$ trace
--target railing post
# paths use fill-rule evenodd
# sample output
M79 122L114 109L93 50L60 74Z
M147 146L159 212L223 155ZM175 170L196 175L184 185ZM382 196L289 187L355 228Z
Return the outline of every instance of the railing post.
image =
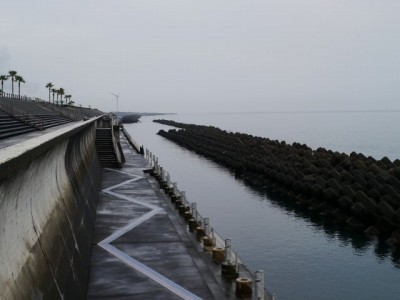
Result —
M231 241L233 240L229 239L225 239L225 261L229 263L233 262L232 261L232 252Z
M170 176L167 172L166 177L167 186L170 187L171 183L170 178Z
M194 220L197 222L197 203L195 202L194 201L191 205L192 215Z
M256 299L259 300L264 300L264 272L261 270L257 270L255 273L255 281Z
M204 218L203 221L204 219L204 224L205 234L207 237L210 233L209 218Z
M186 199L186 192L185 191L181 191L181 195L180 196L182 204L186 205L184 204L187 202Z

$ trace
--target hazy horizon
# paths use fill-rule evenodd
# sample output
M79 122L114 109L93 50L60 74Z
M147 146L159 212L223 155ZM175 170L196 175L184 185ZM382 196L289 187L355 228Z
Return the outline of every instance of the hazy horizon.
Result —
M106 111L116 111L116 99L111 93L119 94L119 111L174 113L197 112L248 112L400 110L400 27L398 22L400 3L396 1L342 1L322 2L317 0L249 1L158 1L135 1L119 0L111 2L90 0L80 1L74 0L53 2L21 0L3 3L0 13L0 75L6 75L9 70L16 70L27 82L21 86L21 94L48 99L48 93L44 85L52 81L56 88L63 87L76 103ZM4 92L11 92L11 81L4 82Z

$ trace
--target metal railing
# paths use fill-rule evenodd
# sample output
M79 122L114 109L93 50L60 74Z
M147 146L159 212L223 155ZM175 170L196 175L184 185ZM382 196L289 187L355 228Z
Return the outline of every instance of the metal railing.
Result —
M275 300L276 298L275 294L265 289L264 282L264 273L261 269L253 273L248 269L238 255L232 248L231 239L226 239L224 240L210 224L209 218L202 216L197 209L197 205L195 202L191 203L187 199L185 191L180 191L177 186L177 182L172 182L170 174L163 168L159 165L158 158L150 151L146 148L144 155L145 159L149 162L150 167L153 167L154 173L161 177L162 181L166 183L169 189L172 190L174 195L179 198L183 205L191 210L192 217L198 226L204 228L204 234L213 241L213 247L223 249L225 250L225 259L224 261L237 267L238 274L244 273L246 274L250 274L255 284L254 289L255 295L255 299Z

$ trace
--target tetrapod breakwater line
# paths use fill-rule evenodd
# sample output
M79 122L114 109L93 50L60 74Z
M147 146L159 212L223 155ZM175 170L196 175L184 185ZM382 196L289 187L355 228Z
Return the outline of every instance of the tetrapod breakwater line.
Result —
M304 144L294 143L290 145L284 142L240 133L227 132L216 127L177 123L173 121L160 120L156 122L180 128L167 131L161 130L160 135L180 145L206 157L222 165L235 172L236 177L240 178L250 185L258 188L267 189L272 187L280 192L284 198L297 203L328 218L332 218L339 223L345 224L353 230L361 230L370 235L377 236L391 245L399 247L400 241L400 159L392 161L386 157L379 160L354 152L349 155L321 148L314 150Z

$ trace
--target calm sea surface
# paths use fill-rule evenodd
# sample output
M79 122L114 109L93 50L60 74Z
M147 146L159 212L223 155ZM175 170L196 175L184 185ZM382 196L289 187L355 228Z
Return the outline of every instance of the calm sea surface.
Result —
M157 156L161 165L171 174L172 181L177 181L179 190L185 190L189 201L198 203L198 208L203 217L209 217L211 224L223 238L232 238L233 246L247 266L254 271L260 269L265 270L265 287L277 294L277 299L400 299L400 255L395 253L383 243L367 239L360 235L350 233L334 224L330 224L271 194L263 194L251 189L225 169L206 159L180 147L157 135L158 130L172 128L151 122L155 117L141 117L141 123L124 126L135 140ZM348 153L355 151L378 158L386 156L393 160L400 157L400 112L333 112L329 113L266 113L216 114L181 114L161 117L181 122L215 126L228 131L241 132L273 139L304 143L313 148L323 147L336 151Z

